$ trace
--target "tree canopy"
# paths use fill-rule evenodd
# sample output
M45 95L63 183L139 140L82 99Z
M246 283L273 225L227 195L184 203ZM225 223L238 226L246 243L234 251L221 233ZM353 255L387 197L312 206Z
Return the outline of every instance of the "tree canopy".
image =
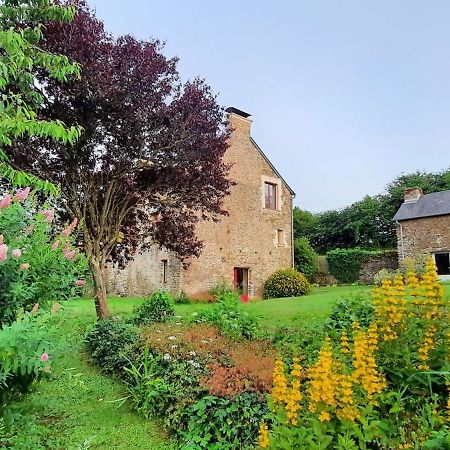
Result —
M0 174L18 184L36 184L40 187L50 189L50 185L25 173L15 171L6 161L4 148L13 144L14 140L24 135L50 138L65 142L72 142L79 136L80 130L77 126L68 128L59 119L47 120L38 117L38 112L44 103L43 86L37 85L38 75L44 73L50 79L65 81L69 75L79 75L79 67L65 56L44 50L41 45L44 25L50 21L69 22L73 19L75 7L53 4L52 0L3 0L0 5Z
M84 3L80 1L74 21L68 24L48 24L44 34L46 51L64 54L79 63L82 73L81 79L73 77L66 84L42 74L39 80L47 91L42 116L47 120L58 119L71 126L82 126L84 132L78 141L69 143L34 138L15 146L11 152L11 158L18 167L40 174L60 185L66 209L81 220L85 250L89 259L94 280L97 314L107 316L104 266L109 261L124 263L138 248L143 249L155 242L175 252L183 261L201 252L201 244L195 234L195 224L202 219L216 219L225 212L222 208L222 200L231 185L227 179L228 167L221 161L227 147L228 133L223 112L207 84L200 78L181 84L177 70L177 60L164 57L162 44L158 40L139 41L129 35L114 39Z
M367 196L347 207L339 210L332 210L317 214L312 214L297 207L294 212L294 232L296 237L304 236L308 238L316 251L324 254L330 249L360 247L369 249L384 248L391 248L396 246L395 224L392 219L398 209L403 202L404 190L411 187L419 187L426 193L430 193L450 189L450 169L432 173L418 171L414 173L401 175L386 186L386 193L374 196Z

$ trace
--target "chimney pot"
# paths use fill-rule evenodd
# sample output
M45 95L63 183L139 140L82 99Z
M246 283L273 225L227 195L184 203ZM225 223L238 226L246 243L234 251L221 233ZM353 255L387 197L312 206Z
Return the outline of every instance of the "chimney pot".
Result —
M408 188L404 190L404 202L407 203L413 203L418 201L424 194L423 190L420 188L414 187L416 188Z
M250 118L250 114L238 109L234 107L229 107L225 110L228 114L228 121L231 128L234 133L250 135L251 129L251 125L252 121Z

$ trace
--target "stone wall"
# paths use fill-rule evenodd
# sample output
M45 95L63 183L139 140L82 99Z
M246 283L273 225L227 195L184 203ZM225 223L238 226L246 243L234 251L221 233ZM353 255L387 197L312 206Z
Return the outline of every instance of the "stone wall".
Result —
M398 254L400 259L407 257L414 257L421 254L428 253L432 253L442 251L450 251L450 215L438 216L414 219L402 221L397 226L397 232Z
M249 296L261 296L263 284L270 274L279 269L292 267L293 262L292 235L292 209L293 195L258 149L250 135L251 120L231 112L229 119L233 131L230 137L230 144L223 161L231 166L229 178L236 183L231 189L231 194L224 199L224 209L229 213L218 222L203 221L198 223L196 229L197 236L204 244L203 250L199 258L191 258L189 267L184 269L174 255L160 250L156 247L150 251L136 257L124 270L109 268L109 292L120 295L144 295L165 287L175 294L183 291L190 296L198 298L208 297L208 290L217 283L224 282L232 285L234 280L234 268L248 268L249 284ZM269 182L277 185L277 210L271 210L264 207L264 182ZM165 258L168 263L167 283L162 282L162 262Z
M383 269L394 270L398 269L398 255L396 250L383 252L377 255L372 255L366 258L362 261L360 274L359 281L366 284L373 284L374 275Z
M180 277L181 265L178 259L170 252L160 249L155 245L149 250L141 254L138 253L132 261L130 261L125 269L120 269L110 266L107 268L108 276L108 292L115 295L124 296L130 295L143 296L148 295L159 289L166 289L175 295L180 292ZM165 265L166 275L164 281L164 265Z
M261 296L264 281L277 269L292 267L292 206L293 196L256 147L250 137L250 120L231 113L229 119L233 131L230 138L230 146L225 155L224 162L231 165L230 178L237 184L231 188L231 195L225 198L224 208L229 214L217 223L207 222L199 223L196 230L198 237L205 243L201 257L192 260L188 269L182 271L181 283L185 292L196 297L205 296L210 286L222 281L232 284L234 267L249 268L249 296ZM266 181L278 185L278 208L274 210L264 209L264 185ZM278 230L282 230L282 241L278 243Z

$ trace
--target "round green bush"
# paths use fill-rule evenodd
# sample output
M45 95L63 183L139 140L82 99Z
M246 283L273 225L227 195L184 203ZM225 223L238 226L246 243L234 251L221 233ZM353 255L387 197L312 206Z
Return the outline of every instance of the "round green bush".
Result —
M315 275L319 270L318 255L311 246L308 239L305 237L302 237L295 239L294 244L295 266L296 270L303 274L307 277L308 281L311 281Z
M174 298L166 291L157 291L152 294L150 298L134 310L135 315L133 321L136 325L147 325L158 322L164 322L174 316Z
M310 290L310 285L306 277L301 273L294 269L281 269L271 275L264 284L263 294L263 298L295 297L306 294Z

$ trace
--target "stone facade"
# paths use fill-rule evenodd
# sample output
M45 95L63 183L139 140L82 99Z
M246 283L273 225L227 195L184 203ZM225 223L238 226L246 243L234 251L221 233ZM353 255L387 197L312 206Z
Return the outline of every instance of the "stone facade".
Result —
M235 184L231 189L231 194L224 199L224 209L229 213L218 222L204 221L197 224L196 231L204 246L200 257L190 259L188 268L183 268L174 255L158 248L137 256L125 270L110 270L109 291L124 295L142 295L150 293L159 288L166 288L175 294L183 291L189 296L199 298L208 296L208 290L217 283L238 284L249 297L256 297L261 295L263 283L271 273L279 269L293 266L292 218L294 194L265 156L251 137L251 121L245 113L232 109L228 116L232 132L230 138L230 145L224 157L224 161L231 166L229 177ZM266 207L266 191L269 187L274 195L273 202L270 209Z
M443 216L424 217L401 221L397 225L397 238L399 259L407 257L414 257L420 254L442 252L450 252L450 215L441 215Z

